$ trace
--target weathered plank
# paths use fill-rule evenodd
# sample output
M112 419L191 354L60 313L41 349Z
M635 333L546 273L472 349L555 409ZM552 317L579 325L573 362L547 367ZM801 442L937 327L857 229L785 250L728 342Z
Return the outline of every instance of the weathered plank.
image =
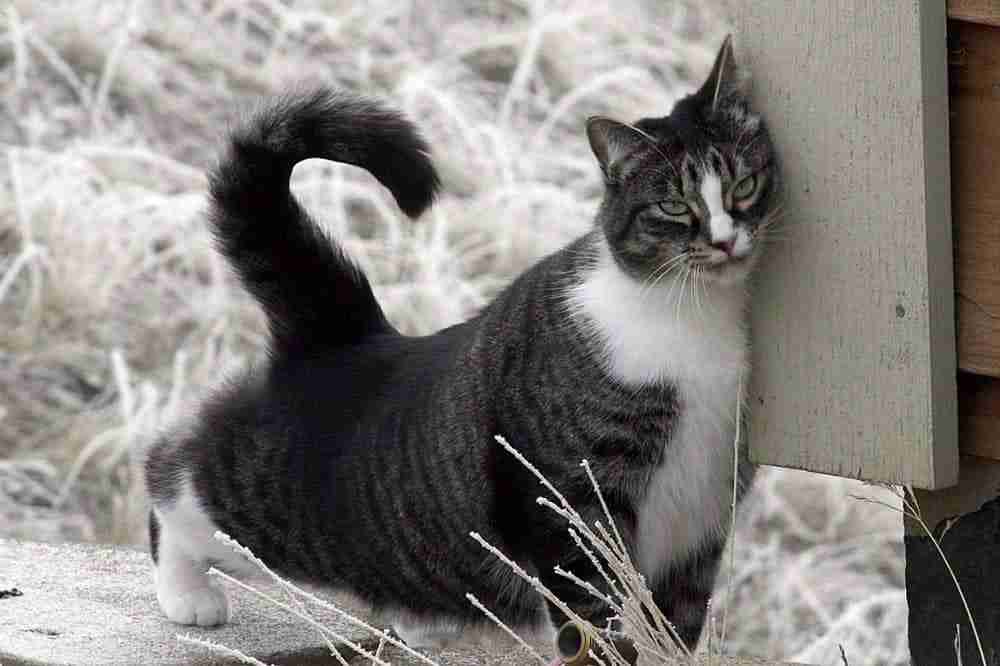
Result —
M960 479L957 485L941 490L917 490L915 494L923 519L931 530L939 529L945 520L977 511L987 502L1000 498L1000 461L968 455L961 455ZM907 535L922 535L923 531L915 521L907 519L904 523Z
M1000 28L952 21L949 27L949 78L952 178L952 206L955 234L955 260L958 321L958 360L960 368L976 373L1000 377L1000 180L992 166L1000 150Z
M933 489L955 483L958 463L948 145L945 4L939 0L894 3L890 12L882 3L865 0L792 1L727 0L735 28L737 57L749 63L754 80L754 98L772 126L787 181L785 239L772 247L761 271L752 317L754 343L753 380L750 388L752 457L759 462L859 478L906 483Z
M960 450L964 454L1000 460L1000 379L964 373L960 373L958 382L959 396L959 432Z
M1000 0L948 0L947 6L948 16L959 20L996 26L1000 26Z

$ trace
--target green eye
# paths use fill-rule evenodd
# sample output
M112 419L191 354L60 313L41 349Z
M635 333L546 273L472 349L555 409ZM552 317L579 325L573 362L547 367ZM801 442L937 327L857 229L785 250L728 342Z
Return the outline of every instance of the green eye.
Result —
M685 202L677 200L668 200L658 204L659 208L667 215L676 217L680 216L684 216L690 213L690 208Z
M733 196L737 199L745 199L753 195L757 188L757 175L751 175L739 181L733 189Z

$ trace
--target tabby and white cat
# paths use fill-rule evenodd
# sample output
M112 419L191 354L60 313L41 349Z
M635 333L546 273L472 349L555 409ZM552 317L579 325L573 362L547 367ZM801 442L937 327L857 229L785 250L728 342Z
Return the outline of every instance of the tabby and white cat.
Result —
M458 634L483 620L464 595L474 593L511 626L526 629L561 625L565 617L468 537L474 530L527 567L580 615L603 627L610 610L552 570L558 564L603 589L605 583L569 538L561 520L536 506L537 482L493 440L501 433L544 473L584 515L596 515L596 499L578 462L588 458L623 534L659 605L690 647L698 640L726 534L733 481L732 449L739 383L747 368L747 276L758 259L780 180L767 130L749 104L727 39L703 88L679 102L669 116L626 124L599 117L588 122L587 133L607 186L593 230L525 272L474 318L426 337L404 337L387 321L362 272L319 230L288 189L292 168L301 160L317 157L363 166L390 190L405 213L417 216L432 202L439 183L425 144L408 121L372 102L326 91L277 101L234 134L227 154L211 176L211 221L220 249L266 312L271 334L268 362L231 381L200 407L191 423L154 444L144 465L152 502L150 529L158 601L168 618L182 624L217 625L228 619L227 598L205 573L210 565L242 570L240 558L212 539L216 529L230 534L282 574L351 592L395 617L402 638L419 647Z

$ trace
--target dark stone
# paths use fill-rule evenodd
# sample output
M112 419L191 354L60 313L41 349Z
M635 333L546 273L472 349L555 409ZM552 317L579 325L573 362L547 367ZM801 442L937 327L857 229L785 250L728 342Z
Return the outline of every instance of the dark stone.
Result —
M55 630L42 628L32 628L24 631L26 631L50 637L57 637L62 634L60 632Z
M0 599L4 599L9 598L22 596L24 594L18 588L14 587L15 588L4 589L0 589Z
M906 556L906 581L909 610L909 642L913 666L938 666L957 663L954 645L957 624L961 627L961 663L973 666L983 663L961 599L945 565L930 539L924 536L907 536L905 540ZM964 515L950 526L939 539L944 554L953 569L966 597L982 642L988 666L1000 666L1000 542L1000 498L985 504L979 511ZM935 534L940 535L943 526L936 526Z

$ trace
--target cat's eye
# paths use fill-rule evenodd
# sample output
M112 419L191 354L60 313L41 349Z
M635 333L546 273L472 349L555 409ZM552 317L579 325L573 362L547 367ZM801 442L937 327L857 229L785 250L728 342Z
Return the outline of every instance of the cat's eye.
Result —
M737 183L733 189L732 194L735 199L745 199L753 195L757 188L757 175L751 175L744 178Z
M685 202L677 200L669 200L658 203L659 207L663 213L670 216L677 217L684 216L690 213L690 207Z

